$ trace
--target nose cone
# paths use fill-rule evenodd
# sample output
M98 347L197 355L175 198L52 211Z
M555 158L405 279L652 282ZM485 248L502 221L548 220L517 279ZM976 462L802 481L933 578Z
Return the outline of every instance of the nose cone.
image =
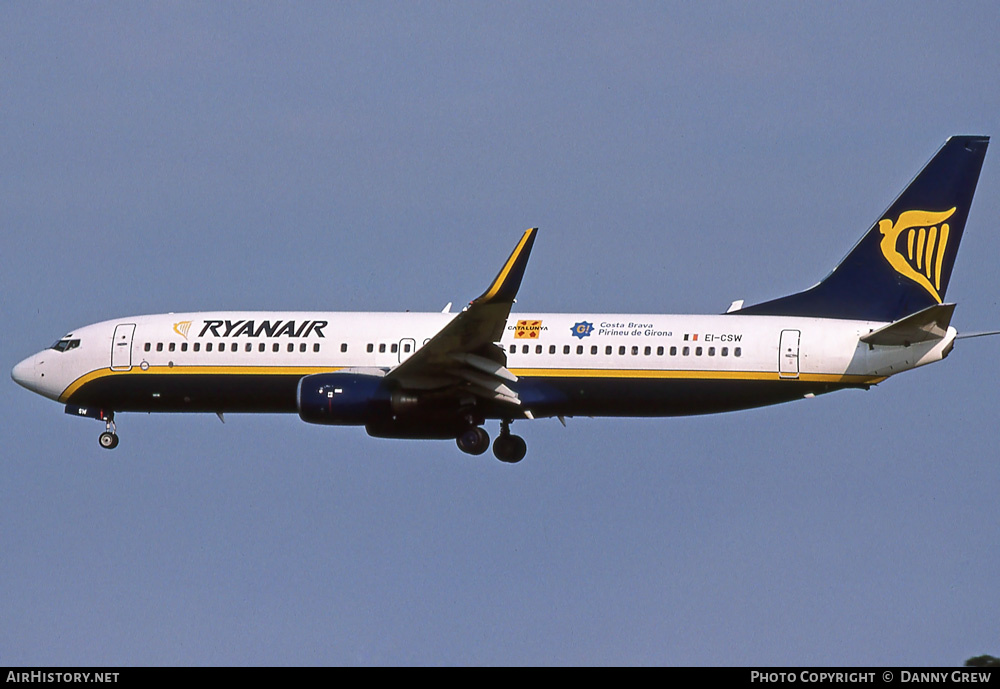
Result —
M36 357L32 356L20 362L12 369L11 374L12 379L21 386L34 391L35 373L35 361Z
M36 370L36 364L38 361L38 356L37 354L30 356L12 369L9 376L15 380L13 381L22 387L40 394L38 373Z

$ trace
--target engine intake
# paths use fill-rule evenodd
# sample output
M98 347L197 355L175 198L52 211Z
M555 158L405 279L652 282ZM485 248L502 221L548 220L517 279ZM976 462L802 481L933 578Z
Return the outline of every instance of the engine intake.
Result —
M299 382L297 392L297 407L300 416L305 422L328 425L363 425L389 412L391 404L391 396L383 384L383 380L380 376L351 373L321 373L303 377Z

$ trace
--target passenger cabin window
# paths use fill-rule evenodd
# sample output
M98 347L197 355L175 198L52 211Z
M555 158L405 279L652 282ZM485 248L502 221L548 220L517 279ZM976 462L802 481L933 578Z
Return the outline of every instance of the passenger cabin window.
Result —
M591 346L591 355L596 355L598 352L598 348L596 345L592 345L594 346Z
M193 351L195 352L199 352L200 350L200 343L195 342L193 346Z
M368 343L370 344L367 344L367 352L369 353L373 353L374 351L374 346L372 343Z
M278 343L273 343L272 348L272 352L275 353L279 352L280 347Z
M570 352L570 347L569 345L565 345L563 349L563 354L569 354Z
M318 353L320 350L320 345L319 343L315 343L313 346L313 352L314 352Z
M606 346L605 353L605 354L610 356L613 352L613 347L609 345L610 346Z
M576 347L576 354L580 355L583 354L584 348L581 344Z
M294 345L293 343L289 343L287 346L287 351L290 353L294 352Z
M299 351L303 353L305 352L307 347L306 343L300 343Z
M708 355L711 356L715 356L716 351L715 348L716 347L709 347L708 350Z
M156 351L158 352L162 352L163 350L163 343L161 342L162 343L157 343L156 347Z
M697 356L701 356L703 351L703 348L699 346L700 347L696 347L695 351L695 355Z
M537 354L541 354L543 353L543 349L542 345L536 345L536 352Z
M659 346L657 349L657 356L662 356L664 353L664 348L663 346Z
M144 351L148 352L151 351L151 343L146 342L144 346ZM62 351L64 350L59 350Z
M185 343L181 343L181 351L183 352L187 352L188 350L188 343L184 342Z
M620 345L618 354L621 356L625 355L626 351L626 347L625 346L621 346Z
M733 353L735 357L740 357L741 355L741 349L740 347L736 347L735 349L734 347Z
M684 356L688 356L690 352L690 348L688 346L684 346L682 350L682 355Z
M380 345L379 343L379 353L385 353L386 351L386 347L385 343L381 343Z
M233 352L237 352L238 350L238 343L234 342L231 345L231 351Z
M670 356L676 356L677 352L677 347L675 346L671 346L669 352Z
M340 351L346 353L347 351L348 346L346 343L342 343L341 346Z
M722 347L721 350L721 356L725 357L728 356L728 347Z
M176 343L172 342L168 344L168 349L170 352L174 352L176 347Z
M213 343L209 342L207 343L206 344L206 352L211 352L213 349Z
M261 353L265 352L266 347L265 343L259 343L258 347L258 351Z
M391 353L398 353L398 345L397 343L393 343L390 349Z

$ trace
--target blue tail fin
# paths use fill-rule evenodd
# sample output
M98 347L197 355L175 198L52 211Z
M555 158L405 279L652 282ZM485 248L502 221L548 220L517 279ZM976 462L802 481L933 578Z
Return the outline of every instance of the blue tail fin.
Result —
M733 313L756 315L789 315L881 321L894 321L943 301L971 205L989 140L983 136L956 136L950 138L833 271L821 282L808 290L745 308Z

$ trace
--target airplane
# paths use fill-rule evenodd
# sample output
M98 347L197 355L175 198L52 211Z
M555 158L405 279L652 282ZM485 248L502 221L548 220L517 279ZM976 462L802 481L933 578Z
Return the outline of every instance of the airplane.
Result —
M502 462L517 463L526 455L526 442L509 430L514 421L578 416L657 417L727 412L807 398L846 388L869 388L896 374L946 358L959 334L950 324L955 304L943 302L989 141L986 136L954 136L947 141L831 273L810 289L747 307L737 300L725 314L695 315L572 312L511 314L538 228L527 229L487 290L456 314L447 307L440 313L238 312L176 313L119 318L79 328L14 366L11 377L23 387L65 405L68 414L105 421L100 447L111 449L119 444L114 415L119 412L195 412L223 414L232 412L297 413L306 423L363 427L373 437L413 439L454 439L462 452L481 456L491 445L486 420L500 421L492 452Z

